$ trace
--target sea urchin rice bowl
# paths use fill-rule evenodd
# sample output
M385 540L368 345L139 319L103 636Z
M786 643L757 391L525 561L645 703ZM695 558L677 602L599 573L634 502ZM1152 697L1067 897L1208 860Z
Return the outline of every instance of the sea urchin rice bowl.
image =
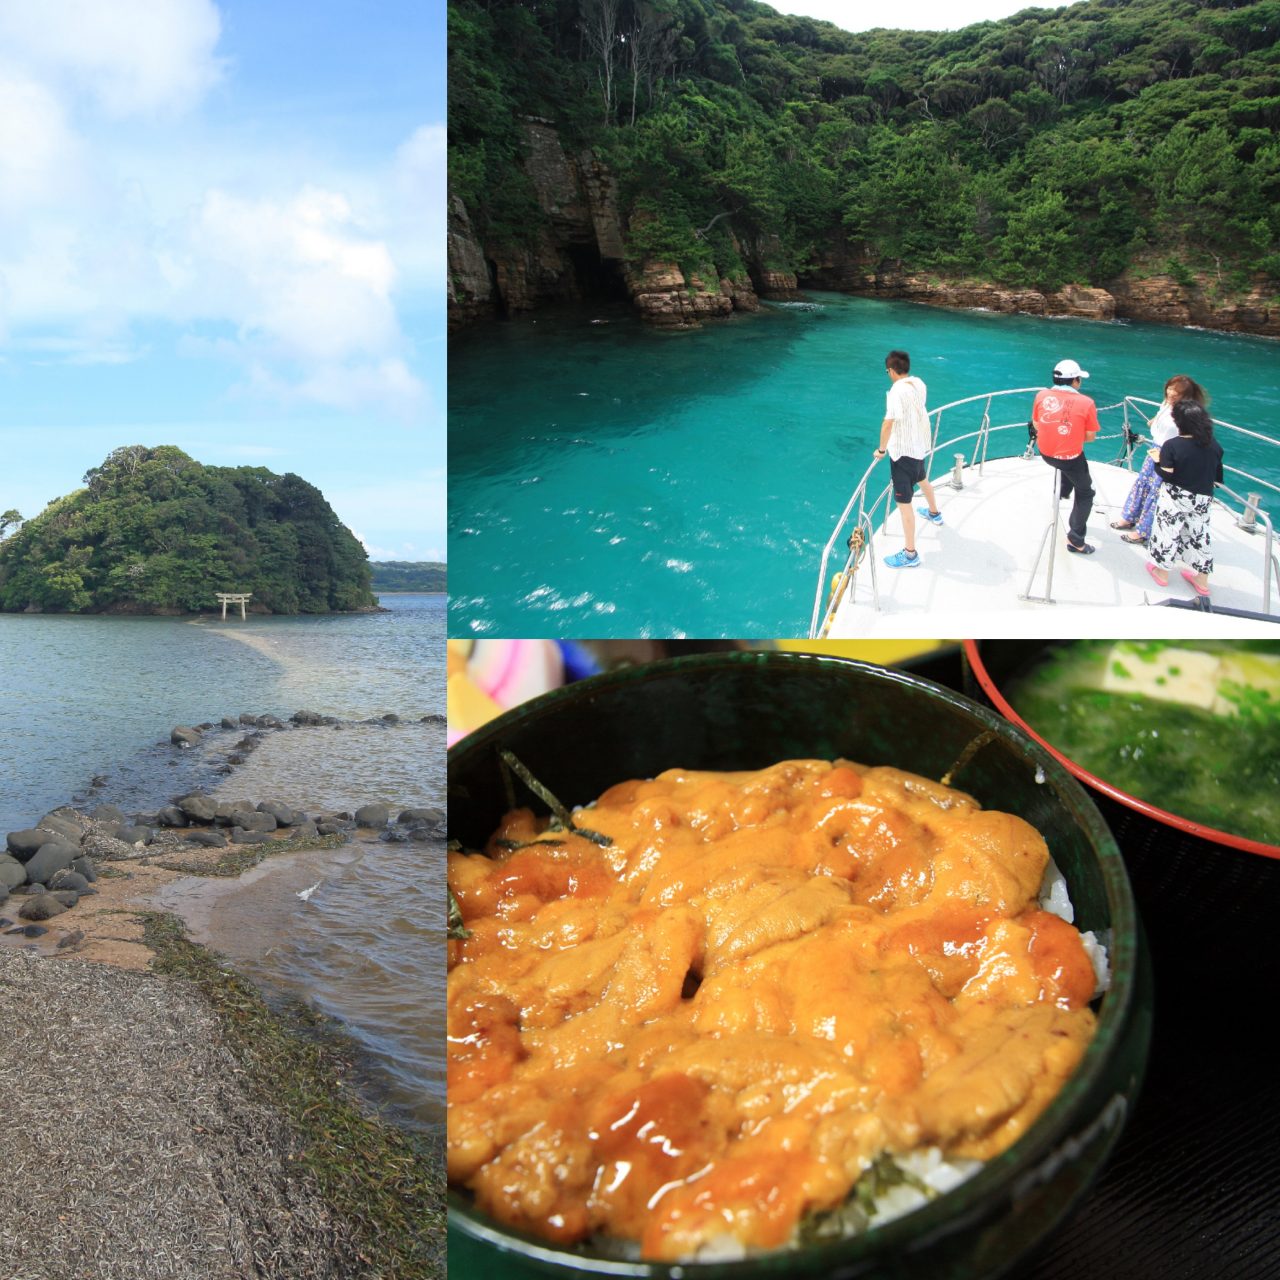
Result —
M1011 1146L1043 1112L1083 1058L1097 1025L1092 1003L1108 982L1104 945L1073 927L1069 895L1041 834L1020 817L981 807L970 795L899 769L820 760L788 760L763 769L725 772L675 770L611 787L568 822L536 818L528 808L509 811L482 852L451 851L449 881L461 924L450 946L449 1174L483 1212L513 1229L557 1244L663 1261L724 1259L850 1236L929 1202Z

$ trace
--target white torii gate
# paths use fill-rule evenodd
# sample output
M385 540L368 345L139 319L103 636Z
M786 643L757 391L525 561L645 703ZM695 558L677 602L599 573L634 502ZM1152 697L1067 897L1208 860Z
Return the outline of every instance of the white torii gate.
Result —
M225 621L227 616L227 604L239 604L242 620L246 620L246 604L250 599L253 593L224 593L220 592L215 594L222 607L221 619Z

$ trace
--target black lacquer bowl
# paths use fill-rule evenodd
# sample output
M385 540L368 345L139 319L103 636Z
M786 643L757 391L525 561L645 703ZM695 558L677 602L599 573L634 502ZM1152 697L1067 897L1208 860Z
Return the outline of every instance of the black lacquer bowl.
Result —
M470 848L482 848L510 804L499 749L512 752L566 805L587 803L614 783L675 767L728 770L760 768L786 758L848 758L866 764L892 765L936 778L953 769L952 783L988 806L1017 814L1041 830L1070 887L1078 926L1108 937L1113 986L1100 1003L1098 1031L1076 1073L1027 1134L965 1184L905 1217L850 1240L728 1263L658 1264L602 1258L582 1248L560 1248L503 1227L474 1208L465 1192L450 1191L448 1271L452 1280L579 1274L727 1280L763 1280L774 1277L986 1277L1000 1274L1052 1229L1095 1177L1131 1108L1143 1072L1150 1033L1151 990L1148 956L1122 860L1107 827L1083 790L1051 755L986 707L915 676L840 659L782 653L732 653L674 659L592 678L540 697L469 735L448 753L449 836ZM957 769L957 762L979 738L982 742ZM538 803L522 792L519 804Z

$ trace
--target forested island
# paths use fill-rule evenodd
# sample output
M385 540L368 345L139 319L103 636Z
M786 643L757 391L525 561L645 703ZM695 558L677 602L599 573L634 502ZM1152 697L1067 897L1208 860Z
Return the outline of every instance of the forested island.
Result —
M879 30L854 35L825 22L779 14L757 0L449 0L450 313L454 325L568 298L627 297L648 319L678 327L812 287L1007 310L1147 319L1280 335L1280 0L1091 0L940 33Z
M185 613L215 608L216 592L252 592L251 610L287 614L376 609L366 552L315 487L294 474L277 475L264 468L204 466L174 446L118 448L84 476L84 488L51 502L42 513L23 523L18 511L6 511L0 522L0 611Z
M447 591L447 565L437 562L373 561L370 565L372 573L372 588L375 593L388 592L442 593Z

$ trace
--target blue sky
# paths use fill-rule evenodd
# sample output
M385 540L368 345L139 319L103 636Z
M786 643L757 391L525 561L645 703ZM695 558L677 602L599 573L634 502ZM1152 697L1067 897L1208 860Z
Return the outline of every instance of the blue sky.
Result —
M121 444L176 444L203 462L293 471L319 486L376 560L445 558L444 0L386 0L372 5L288 0L43 0L39 5L0 5L0 506L32 517L50 500L79 486L83 473Z

